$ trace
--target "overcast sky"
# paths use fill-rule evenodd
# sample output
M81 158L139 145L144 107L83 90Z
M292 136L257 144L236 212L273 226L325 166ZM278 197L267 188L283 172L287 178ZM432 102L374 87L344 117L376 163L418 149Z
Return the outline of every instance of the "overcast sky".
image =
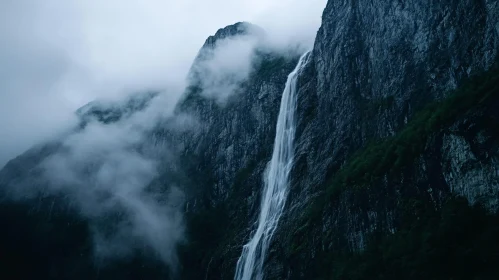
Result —
M96 98L114 98L134 90L151 89L169 89L173 103L177 97L191 63L206 38L220 28L239 21L247 21L260 25L280 41L301 40L311 44L319 26L321 16L326 0L132 0L3 0L0 4L0 86L0 168L9 159L21 153L32 145L50 137L73 123L73 112L79 107Z

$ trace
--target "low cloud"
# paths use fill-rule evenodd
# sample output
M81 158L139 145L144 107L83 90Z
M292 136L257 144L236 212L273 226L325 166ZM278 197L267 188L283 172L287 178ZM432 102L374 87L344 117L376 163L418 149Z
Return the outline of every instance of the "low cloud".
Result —
M41 163L44 178L48 181L48 187L44 192L62 194L70 199L80 215L88 219L92 228L95 252L99 258L112 258L118 256L122 257L133 254L136 250L146 247L172 268L177 266L176 245L184 239L184 229L182 211L184 196L180 188L174 185L165 185L160 190L152 187L159 174L159 166L162 161L175 159L168 157L168 143L153 143L150 139L153 126L164 117L158 106L150 106L145 110L134 114L115 123L104 124L95 120L87 124L84 129L65 137L59 150ZM156 104L161 104L160 97L156 97ZM31 189L24 189L23 192L36 191Z
M260 38L254 35L242 35L239 36L218 40L213 48L207 48L203 50L201 57L198 57L191 70L192 82L202 89L202 94L206 97L215 99L220 104L224 104L227 98L232 95L244 80L246 80L253 69L253 60L256 47L259 43Z
M34 145L56 139L62 139L61 147L41 164L43 174L50 184L48 190L18 188L20 198L46 191L52 194L62 193L70 197L79 213L91 221L96 253L105 257L121 256L133 253L138 247L146 246L171 267L176 265L175 246L184 239L183 218L180 211L184 198L181 187L167 181L165 188L154 188L162 163L171 156L169 143L165 139L156 143L151 134L158 122L166 122L187 130L186 124L198 122L189 116L178 116L172 119L172 113L186 85L186 79L193 60L207 37L220 28L241 21L253 22L266 31L265 40L258 36L240 36L219 41L214 49L210 50L209 58L197 66L204 95L223 103L248 76L252 71L255 48L269 48L279 52L295 45L298 53L312 46L326 0L299 1L291 0L266 1L262 0L217 0L211 1L189 0L184 1L162 0L133 1L63 0L27 1L7 0L0 4L0 83L0 168L9 160ZM108 107L134 92L145 92L160 91L146 109L112 123L104 124L93 119L82 129L72 133L81 121L74 111L96 98Z
M53 0L40 1L34 0L4 0L0 5L0 107L0 126L2 134L0 138L0 166L35 144L50 138L74 124L73 111L94 99L107 98L117 99L128 93L151 89L163 90L168 87L177 89L171 92L179 93L185 84L185 78L193 60L205 39L219 28L241 21L247 21L262 26L276 43L284 46L291 42L305 42L310 47L320 22L320 14L327 0L313 0L309 1L287 0L268 1L264 0L223 0L205 1L195 0L175 1L171 0L119 1L77 0L73 1ZM167 95L171 102L178 100L179 94Z

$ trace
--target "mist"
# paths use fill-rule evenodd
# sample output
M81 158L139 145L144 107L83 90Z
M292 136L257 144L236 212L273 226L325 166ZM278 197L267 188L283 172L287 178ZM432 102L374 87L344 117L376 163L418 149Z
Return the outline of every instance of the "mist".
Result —
M161 163L173 156L169 152L170 142L151 142L151 134L158 123L173 118L185 130L191 116L173 116L174 109L186 86L188 74L196 55L208 36L212 35L220 28L242 21L254 23L265 30L265 40L258 36L242 36L218 42L207 60L196 70L200 74L204 95L222 103L251 72L255 48L264 46L276 50L284 50L290 46L299 45L301 51L312 46L326 0L301 1L291 0L266 1L262 0L171 1L167 0L133 1L64 0L27 1L7 0L0 4L0 129L0 167L35 144L51 141L60 141L61 148L42 162L40 168L49 183L48 193L62 193L70 197L79 213L93 222L94 251L103 257L125 256L133 253L138 247L146 246L172 268L176 265L175 246L184 240L184 223L181 209L184 199L181 186L171 184L161 192L151 187L157 177ZM127 115L115 122L106 123L90 118L82 129L75 130L82 121L75 110L94 100L105 107L123 106L122 100L134 95L152 92L158 93L148 104L147 109ZM117 213L121 219L112 223L113 233L108 235L98 222ZM29 187L17 189L18 198L36 195L40 191Z
M284 45L291 41L303 41L311 45L320 21L320 16L326 0L305 1L289 0L266 1L260 0L173 1L163 0L136 1L132 0L82 1L47 0L42 2L34 0L19 1L7 0L0 4L0 108L0 126L2 133L0 140L0 166L35 144L50 138L75 123L73 111L96 98L118 98L133 91L152 89L176 88L170 96L172 103L177 100L185 83L185 77L196 54L206 38L220 28L241 21L247 21L259 25Z
M66 194L73 201L79 213L90 220L93 232L94 250L99 258L128 257L137 250L145 247L173 269L177 262L175 251L176 244L184 239L184 231L182 215L183 194L180 188L174 185L166 186L161 191L151 190L150 186L157 177L160 162L169 159L167 143L156 144L148 141L153 125L157 123L163 115L158 106L149 106L146 110L134 113L130 117L121 119L115 123L107 124L96 121L88 123L84 129L65 138L60 149L41 164L44 175L49 182L49 192ZM119 219L109 219L114 215L119 215ZM155 100L155 104L162 104L161 100Z

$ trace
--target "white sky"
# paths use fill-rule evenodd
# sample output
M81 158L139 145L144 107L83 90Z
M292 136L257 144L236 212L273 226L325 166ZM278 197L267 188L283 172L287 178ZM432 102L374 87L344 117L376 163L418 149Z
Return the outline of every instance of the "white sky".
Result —
M0 167L9 159L21 153L32 145L49 137L70 123L73 111L93 99L119 96L125 92L150 88L159 89L169 89L173 92L178 92L194 57L206 38L220 28L239 21L247 21L260 25L272 35L283 40L300 40L311 44L320 23L321 16L326 0L166 0L2 0L0 7ZM179 94L171 94L173 102Z

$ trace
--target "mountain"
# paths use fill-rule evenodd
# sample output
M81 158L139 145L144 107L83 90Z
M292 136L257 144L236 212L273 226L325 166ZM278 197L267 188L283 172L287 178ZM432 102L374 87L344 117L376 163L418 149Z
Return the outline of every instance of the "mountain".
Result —
M290 194L265 266L268 279L354 279L372 278L373 273L413 279L463 277L488 273L486 264L466 267L466 273L454 268L457 260L448 265L438 265L438 260L433 261L434 267L416 263L431 257L406 246L392 248L391 238L405 239L434 249L437 256L446 252L461 254L470 246L468 239L480 238L481 230L494 232L493 226L486 230L477 224L477 230L461 237L457 243L445 244L442 236L431 242L442 243L441 247L421 241L425 234L437 233L423 231L434 226L428 217L452 224L445 232L450 235L456 228L470 226L466 221L448 221L444 211L462 211L473 215L477 213L454 201L456 195L463 196L473 204L478 201L495 214L497 195L496 179L497 134L493 129L498 117L492 112L495 104L494 70L497 66L497 4L493 2L443 2L432 4L414 1L405 4L380 1L365 3L358 1L329 1L323 15L323 21L315 42L312 61L299 79L297 149ZM237 180L233 190L239 186L248 191L244 204L235 195L229 198L237 204L218 212L229 213L233 226L215 223L219 214L204 213L205 227L222 228L224 236L210 252L217 252L199 261L205 263L200 271L209 279L228 279L233 277L236 260L245 241L249 239L259 207L259 192L249 186L261 183L263 167L271 159L268 154L255 164L240 168L241 180ZM391 244L376 251L381 255L384 250L400 250L398 254L374 264L357 260L367 257L360 252L372 250L378 242ZM405 235L390 235L410 229L412 220L427 218L411 239ZM477 248L469 258L485 253L493 260L494 244L488 248ZM428 216L406 217L403 210L416 213L419 206ZM481 79L487 81L487 87L494 92L491 96L479 86ZM397 257L414 258L414 262L396 264ZM487 101L476 102L469 99L483 94ZM445 246L465 248L445 251ZM269 140L262 145L270 147L273 143ZM462 91L464 97L452 99ZM363 271L356 267L369 266Z
M329 1L323 15L323 20L314 45L314 62L299 94L302 99L299 118L302 122L298 132L299 157L294 161L296 170L286 217L279 228L275 250L283 253L267 263L273 276L291 278L336 278L340 279L409 278L469 279L473 275L486 275L485 266L468 266L462 271L455 268L457 260L441 265L437 254L464 254L456 248L478 237L479 231L462 237L460 242L436 246L446 238L423 242L425 231L415 241L404 235L395 237L435 251L419 257L410 245L393 244L387 245L389 252L379 250L372 256L377 262L363 271L359 268L340 274L345 256L353 253L353 259L361 252L388 241L380 237L406 230L413 232L410 221L424 218L416 212L438 209L429 217L438 217L454 195L461 195L473 204L478 201L494 212L497 195L496 180L497 137L492 124L498 120L492 109L496 101L495 74L498 46L497 19L498 7L495 1L470 1L429 3L422 1L411 1L403 4L386 1L373 1L368 4L357 1ZM472 99L482 94L489 99L478 102ZM452 226L471 226L464 221ZM353 267L363 267L369 264L359 262ZM460 92L467 97L453 99ZM468 256L480 256L479 250ZM379 261L385 254L391 259ZM413 213L412 219L403 215ZM431 262L424 265L417 262Z
M262 30L248 23L238 23L219 30L215 35L208 38L193 65L189 77L189 85L176 108L174 116L156 117L161 93L153 92L140 93L118 102L94 101L76 111L81 123L61 138L35 147L9 162L0 173L1 198L0 209L4 231L0 239L2 270L21 279L103 279L119 277L125 279L196 278L185 273L200 273L201 266L195 260L204 250L203 246L197 247L198 239L213 230L208 228L201 235L193 229L199 226L198 217L226 207L233 182L244 165L256 163L255 158L272 152L270 147L259 145L264 142L272 142L280 97L287 77L299 57L292 51L287 54L276 53L262 44ZM186 242L176 239L181 246L179 256L169 256L165 262L149 236L137 236L134 217L150 219L138 210L157 211L156 207L167 212L166 218L181 229L183 221L176 221L176 215L185 211L187 226ZM217 72L217 79L225 83L203 84L200 75L214 70L211 60L216 58L218 46L229 47L240 40L251 40L252 47L237 53L246 56L246 63L236 65L244 74L236 77L225 68ZM160 200L151 206L142 204L143 208L128 210L127 200L122 199L121 187L112 184L121 184L139 191L132 199L134 203L148 202L142 196L149 196ZM100 253L99 243L102 238L113 246L114 242L132 243L125 251L119 250L110 256ZM174 208L163 209L165 201L170 204L172 193L179 192L182 197ZM215 90L227 90L227 85L234 93L219 99L209 95ZM122 177L111 183L101 179L110 172ZM130 180L140 180L141 186L127 186ZM211 185L217 177L222 179L215 190ZM217 218L221 224L230 222L221 215ZM122 168L124 161L131 161L131 167ZM152 164L151 170L142 170L144 164ZM256 193L259 189L256 183L252 185ZM227 151L233 153L232 157L224 156ZM104 206L94 204L95 199ZM144 120L153 122L144 124Z
M493 279L498 277L499 246L496 237L499 232L498 199L499 115L496 109L499 104L499 3L495 1L441 1L437 3L418 0L404 2L377 0L367 2L329 0L309 59L297 78L296 132L294 138L295 150L287 200L264 263L265 279ZM233 279L242 247L252 237L260 209L265 170L272 155L280 103L287 77L298 63L299 52L278 53L265 46L265 31L248 23L239 23L221 29L203 45L189 73L189 85L171 117L148 125L139 132L147 136L125 144L122 151L143 163L154 162L154 173L126 169L147 184L141 195L157 194L161 201L169 201L178 188L181 198L165 217L171 222L181 213L182 238L174 239L179 258L165 263L152 243L142 243L128 256L97 263L94 228L113 230L128 216L121 211L112 211L97 219L71 204L71 196L64 192L37 193L27 198L12 200L12 190L29 187L47 189L52 182L44 178L39 166L55 154L79 146L67 144L72 134L98 127L132 124L127 132L136 132L134 115L145 112L156 98L110 106L91 106L81 110L84 121L68 138L35 147L8 163L0 173L1 198L0 221L4 230L0 237L0 257L3 271L21 278L64 279L142 278ZM107 161L96 153L78 171L88 187ZM250 47L238 50L236 64L222 65L212 62L241 42ZM123 138L136 139L132 133Z
M97 197L89 197L84 200L82 195L87 191L90 196L99 183L93 182L98 176L98 170L102 170L104 161L93 154L89 154L90 161L82 159L81 165L71 159L76 150L70 143L75 140L82 140L81 136L90 135L85 132L95 128L105 128L117 123L130 121L131 116L144 109L158 93L147 93L117 102L93 102L81 108L76 113L80 120L79 125L58 139L38 145L12 160L0 172L0 221L2 228L0 235L0 265L3 277L18 279L93 279L118 277L126 279L134 279L145 276L149 279L163 279L170 274L163 263L139 250L135 255L116 259L112 261L96 258L95 231L97 227L113 230L119 225L119 217L110 211L101 214L93 213L99 217L89 219L90 213L83 213L94 207L90 201ZM75 179L73 183L63 182L54 178L56 173L63 177ZM50 162L55 159L64 167L47 171L51 166ZM86 151L99 150L99 147L91 147ZM101 195L109 195L104 188ZM110 154L102 154L105 158Z

